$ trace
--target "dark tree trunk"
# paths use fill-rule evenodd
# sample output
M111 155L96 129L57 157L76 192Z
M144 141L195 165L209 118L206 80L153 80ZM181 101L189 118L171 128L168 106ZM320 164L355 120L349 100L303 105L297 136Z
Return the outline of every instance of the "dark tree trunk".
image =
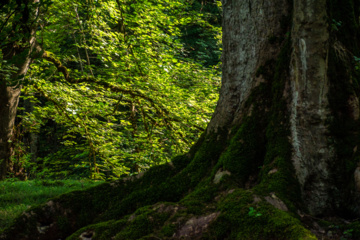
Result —
M352 238L360 239L360 222L347 223L360 216L360 171L358 147L360 143L359 128L359 112L360 72L355 67L354 56L360 56L359 41L359 0L268 0L223 0L224 19L223 28L223 81L219 101L213 117L205 133L188 154L174 158L172 163L150 169L145 174L102 185L87 191L67 194L29 211L17 219L15 224L3 233L0 239L55 239L85 239L85 237L99 239L283 239L350 238L344 231L352 228ZM329 222L340 217L347 219L343 225ZM338 230L330 226L339 225Z
M18 79L16 86L12 86L3 79L0 80L0 160L2 160L0 166L0 180L5 179L8 171L8 168L12 154L12 140L14 128L14 124L18 106L21 89L21 83L22 79L19 79L26 74L30 64L30 58L29 53L22 62L18 64L16 64L19 69L17 73L12 76L12 79Z
M20 88L7 87L4 82L0 86L0 130L0 157L1 161L0 168L0 180L5 178L7 173L9 163L12 152L11 145L11 141L16 113L16 111L19 99L20 92Z
M347 1L343 2L324 0L302 1L272 0L274 1L224 1L224 24L223 85L217 109L207 131L209 133L223 128L228 131L244 124L249 115L257 129L263 126L263 136L256 136L261 144L271 141L276 141L282 136L269 137L269 130L278 131L279 125L288 130L288 136L291 149L291 157L285 161L291 160L304 203L310 213L320 215L336 211L354 211L359 215L358 191L360 181L354 183L354 179L360 179L357 156L359 113L359 71L355 71L353 57L359 55L359 1ZM269 142L263 149L259 146L264 152L264 160L259 159L254 167L266 165L271 160L276 167L276 159L267 159L272 154ZM263 100L272 94L271 104L263 103L260 107L258 102ZM242 162L239 167L242 177L247 174L245 169L240 169L250 164ZM268 119L264 116L283 114L283 118ZM283 101L287 106L281 109L277 105ZM268 92L261 90L261 85L268 88ZM255 113L263 115L260 119L256 119ZM251 150L247 145L243 152ZM263 92L261 96L257 97L259 91ZM224 166L231 172L233 168ZM255 111L259 107L259 112ZM260 135L261 130L257 130Z
M9 162L12 154L11 141L14 125L21 89L23 77L25 76L29 68L31 60L31 55L35 46L36 40L35 36L36 30L35 20L38 12L38 7L30 5L39 1L37 0L33 0L31 1L26 0L22 1L17 1L17 3L14 16L18 16L12 24L12 29L19 29L17 34L22 34L23 38L18 40L19 35L15 36L13 30L8 36L3 34L4 39L1 38L2 46L3 59L7 61L11 65L17 67L17 72L13 74L10 81L6 80L4 75L0 75L0 180L6 178Z

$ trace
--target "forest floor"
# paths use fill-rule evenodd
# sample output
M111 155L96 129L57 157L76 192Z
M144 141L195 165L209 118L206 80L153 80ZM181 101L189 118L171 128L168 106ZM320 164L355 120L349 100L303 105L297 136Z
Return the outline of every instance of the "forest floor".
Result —
M97 182L86 180L38 180L20 181L12 179L0 182L0 232L11 225L14 219L24 212L29 207L47 202L49 198L52 198L56 196L76 190L83 190L93 186L99 185L102 181ZM349 222L339 218L325 219L320 219L312 217L308 215L300 216L303 226L311 231L315 235L317 239L328 240L351 240L360 239L360 221ZM247 219L252 219L253 223L262 223L266 212L264 208L246 207L243 216L244 222ZM154 205L161 208L168 205L164 204ZM246 194L246 190L239 190L238 192ZM172 206L177 206L170 203L167 207ZM149 209L147 206L142 211ZM230 204L235 204L231 200ZM291 237L284 239L293 239ZM235 205L239 205L239 201ZM270 231L278 231L274 229ZM287 234L285 232L281 234Z
M9 226L16 217L31 206L37 205L46 202L48 199L61 194L76 190L80 190L100 184L100 181L96 182L87 180L37 180L19 181L15 179L8 179L8 180L0 182L0 231Z

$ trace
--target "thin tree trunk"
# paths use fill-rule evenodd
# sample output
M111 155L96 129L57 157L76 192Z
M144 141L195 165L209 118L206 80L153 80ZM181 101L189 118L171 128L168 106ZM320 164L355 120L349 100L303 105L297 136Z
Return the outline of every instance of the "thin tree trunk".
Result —
M0 146L0 158L1 162L0 167L0 180L6 178L6 174L8 169L9 162L12 155L11 140L13 133L16 114L20 96L21 89L21 85L20 83L15 86L7 86L5 81L3 79L0 83ZM28 70L30 63L30 55L28 55L25 60L17 74L13 75L13 79L17 79L21 76L25 75ZM19 82L23 80L20 79Z
M27 1L22 2L26 7L21 10L21 6L16 6L19 12L16 14L22 14L22 17L19 22L15 21L13 24L14 29L17 25L21 25L22 33L24 37L23 39L12 42L8 42L2 50L4 56L3 59L13 63L18 69L16 73L12 75L10 84L3 78L0 79L0 162L0 180L6 178L7 170L12 153L11 144L10 144L13 133L14 124L20 95L23 77L25 76L29 68L31 61L31 55L35 46L36 40L36 25L26 26L32 20L36 19L38 8L33 9L29 9L28 5L31 4ZM17 46L21 44L28 46L20 48ZM38 0L31 1L35 4Z
M19 99L20 93L20 88L7 87L3 81L0 86L0 130L0 158L1 162L0 167L0 180L5 178L8 170L9 161L12 154L11 142L11 138L13 134L13 130L17 107Z

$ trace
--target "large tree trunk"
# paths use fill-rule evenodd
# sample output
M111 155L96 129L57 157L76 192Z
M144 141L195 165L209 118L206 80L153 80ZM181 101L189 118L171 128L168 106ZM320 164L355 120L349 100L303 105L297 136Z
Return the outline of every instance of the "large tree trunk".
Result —
M354 71L352 57L359 55L359 43L356 38L359 34L359 1L348 1L342 2L321 0L301 1L274 0L271 1L224 1L224 28L223 85L218 106L207 131L208 133L221 128L229 130L238 125L244 124L246 116L252 113L259 85L263 82L277 91L282 91L282 100L286 101L288 107L281 113L288 117L283 118L289 125L290 132L289 136L292 152L291 160L295 169L296 178L300 187L302 199L310 212L316 215L328 213L338 210L345 211L348 207L354 210L359 208L359 204L348 200L357 198L360 183L359 168L355 171L357 161L355 156L358 142L355 135L358 128L359 110L358 89L359 73ZM287 51L290 56L289 62L285 61L279 51ZM344 143L349 144L343 147L350 151L344 157L343 150L337 145ZM286 74L281 82L282 86L277 86L279 74ZM272 110L279 111L274 102L269 105ZM336 22L341 24L340 29L331 29ZM260 127L263 120L255 120L254 124ZM289 21L292 9L292 26L283 21ZM286 32L292 36L289 40L284 39ZM290 67L276 66L275 61ZM288 41L291 41L291 49L286 50ZM336 68L342 68L338 73L332 74ZM345 122L350 126L336 126ZM265 149L265 159L270 150ZM342 128L342 133L333 128ZM359 179L354 188L354 179ZM335 100L333 94L341 96ZM276 124L287 124L279 120ZM260 98L267 98L265 92ZM269 114L265 110L262 117ZM338 81L342 81L342 90ZM261 159L257 165L263 165ZM270 126L276 131L277 126ZM341 42L340 38L348 40ZM350 164L352 169L346 169ZM268 107L264 103L262 107ZM360 214L358 209L356 215Z
M336 223L320 227L316 222L322 218L329 221L340 216L349 220L360 217L360 174L358 146L360 142L359 133L359 105L358 101L360 74L355 68L354 56L360 56L358 37L360 2L351 0L340 1L334 0L268 0L223 0L224 15L223 34L223 81L219 102L211 122L203 136L188 154L174 158L172 163L156 167L139 176L101 185L87 191L67 194L29 211L17 219L16 223L2 234L1 239L115 239L314 239L318 236L340 239L345 229L352 229L354 239L360 239L359 221L335 230L331 225L340 225Z

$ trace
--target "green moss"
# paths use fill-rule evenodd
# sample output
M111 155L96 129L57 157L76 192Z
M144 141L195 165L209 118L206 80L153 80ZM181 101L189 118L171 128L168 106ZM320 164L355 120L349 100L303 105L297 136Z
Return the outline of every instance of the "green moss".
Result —
M74 233L67 239L70 240L74 239L78 239L82 232L92 231L95 233L93 240L124 239L128 240L133 239L139 239L152 233L160 230L166 221L172 213L171 212L161 211L158 207L154 206L145 206L137 210L130 216L128 215L119 220L113 220L101 222L84 227ZM163 205L168 205L164 203Z
M191 158L189 156L185 155L181 155L174 157L171 162L172 162L172 163L176 169L183 169L188 165L191 160Z
M174 224L167 224L169 225L165 225L161 230L160 233L164 236L166 237L170 237L175 233L176 229L176 225Z
M128 224L121 232L117 233L114 239L117 240L124 239L135 239L135 240L147 235L153 232L158 228L164 223L165 216L157 216L151 215L151 217L145 214L144 214L135 218L135 220Z
M286 83L288 80L288 72L287 65L289 67L291 50L291 41L287 40L284 44L275 64L274 72L270 76L272 85L271 92L271 105L268 118L268 122L266 128L266 152L260 174L260 184L256 186L254 190L261 195L266 195L270 192L276 192L277 196L281 198L291 210L295 211L294 203L300 206L299 197L301 195L299 185L294 175L294 169L291 161L292 147L289 141L290 131L289 125L290 125L288 116L290 115L288 111L287 102L283 95L284 90ZM268 174L272 170L277 170L272 174Z
M211 204L214 200L217 195L218 195L219 189L218 187L211 183L211 179L209 178L200 183L194 190L182 199L179 203L183 206L187 208L187 214L202 215L206 209L208 212L211 208Z
M271 192L275 192L288 206L293 212L300 205L299 196L301 196L299 185L294 175L294 169L291 161L292 147L289 141L290 136L287 101L284 98L283 94L286 83L289 79L287 66L289 66L291 49L291 43L288 39L283 45L282 49L276 61L268 61L265 66L258 69L266 80L266 83L260 84L251 94L246 104L249 110L248 116L244 117L242 122L236 133L231 139L227 149L222 155L219 160L218 168L222 168L231 172L234 179L238 182L239 186L245 186L246 183L250 184L259 183L255 188L256 193L262 195L267 195ZM269 175L269 170L277 169L275 173Z
M85 232L91 231L95 232L95 237L94 235L93 240L105 240L110 239L113 237L126 226L128 222L124 219L118 221L112 220L108 221L90 225L85 227L78 230L66 239L69 240L78 240L80 235Z
M248 117L241 126L235 135L231 140L227 149L225 153L220 157L219 162L221 163L224 170L229 170L240 185L240 186L244 186L249 177L254 174L258 173L258 167L262 165L264 157L264 148L265 144L264 140L264 132L262 132L263 127L261 126L261 122L254 120L255 116L253 117Z
M124 183L118 183L116 187L108 183L103 184L85 191L78 191L69 193L53 199L55 210L45 210L50 207L42 206L38 206L32 209L34 213L33 218L46 220L46 224L55 224L55 226L65 227L64 222L59 221L59 216L62 216L64 211L68 212L67 217L70 223L66 225L70 232L93 223L98 223L114 219L120 219L124 216L133 212L140 207L153 204L164 199L166 200L177 201L185 194L187 181L182 179L166 181L175 175L179 170L175 167L168 165L164 165L150 169L142 178ZM12 235L22 233L22 235L31 234L38 234L36 231L36 223L29 225L29 219L18 218L12 229L8 229L7 234ZM25 224L29 229L23 229Z
M356 221L354 222L349 224L343 227L344 232L345 231L349 231L347 232L351 233L351 237L354 239L360 239L360 221Z
M208 234L210 239L317 239L310 232L303 227L300 221L292 216L288 213L277 209L263 200L259 202L255 203L253 193L247 190L238 189L224 197L219 203L217 210L221 211L220 216L210 226L210 230ZM256 209L256 212L262 215L255 215L249 214L249 207Z
M256 74L257 76L262 75L266 82L262 83L253 90L245 103L244 116L240 123L233 127L232 131L234 134L227 144L228 146L225 152L222 154L214 171L216 172L219 168L230 171L233 177L240 186L245 186L246 183L255 184L259 170L263 163L266 152L266 127L268 123L268 119L269 115L268 110L271 106L272 102L271 92L272 86L272 78L274 66L274 61L269 61L263 66L259 67Z

